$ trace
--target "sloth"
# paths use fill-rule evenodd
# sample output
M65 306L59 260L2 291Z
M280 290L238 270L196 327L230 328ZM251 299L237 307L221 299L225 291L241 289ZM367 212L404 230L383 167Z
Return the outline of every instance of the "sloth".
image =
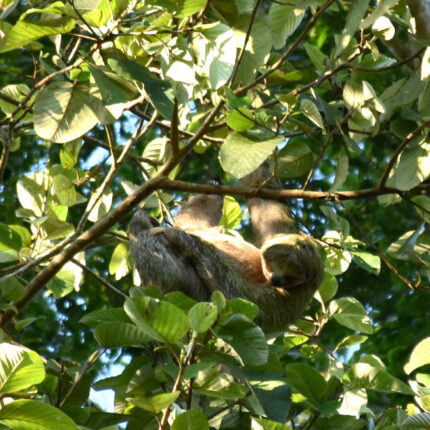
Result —
M200 195L192 197L177 214L174 227L162 227L144 211L137 212L131 221L129 235L131 253L142 281L146 285L154 286L164 293L178 290L199 301L208 301L215 290L221 291L227 299L243 298L258 304L260 311L256 322L267 330L280 330L299 317L312 298L323 277L323 263L317 246L312 238L299 232L286 205L277 201L251 197L247 201L253 227L257 235L258 247L238 237L223 233L218 225L222 215L222 197L215 195ZM264 165L242 180L243 185L255 187L266 181L271 188L278 188L279 184L275 180L267 181L267 169Z

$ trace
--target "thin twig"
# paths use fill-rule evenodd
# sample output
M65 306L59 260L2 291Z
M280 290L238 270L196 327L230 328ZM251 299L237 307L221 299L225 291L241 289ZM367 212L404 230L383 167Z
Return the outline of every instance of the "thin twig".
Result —
M0 183L3 182L4 173L5 173L9 157L10 149L12 145L11 126L4 126L0 128L0 138L3 143L3 150L0 159Z
M106 351L105 350L99 351L98 351L94 354L93 352L86 362L82 370L74 382L72 386L60 403L59 408L61 409L74 392L82 379L88 371L104 353Z
M264 79L271 74L280 67L283 63L295 50L306 36L311 29L316 23L319 18L324 12L335 0L329 0L321 6L307 23L304 29L294 42L278 60L264 73L257 78L249 84L236 90L235 93L240 94L244 92L253 87Z
M108 289L115 293L116 294L124 298L127 298L128 296L106 280L85 265L81 263L81 262L74 258L72 258L71 261L82 269L86 273L87 273L91 276Z
M229 81L228 87L231 88L233 84L238 72L244 56L246 49L250 36L255 19L257 11L261 3L261 0L257 0L257 2L254 8L253 9L250 19L244 42L237 60L236 61L233 72L230 78L230 83Z
M378 187L384 188L387 181L389 177L391 171L397 161L398 157L409 143L416 137L426 128L430 126L430 120L426 120L422 125L418 127L410 133L407 136L394 152L379 182Z
M413 284L405 277L391 264L387 258L372 241L366 231L364 230L359 222L343 203L339 199L335 199L337 203L341 206L356 227L361 233L369 245L377 254L389 269L403 282L410 288L414 291L418 291L418 286Z

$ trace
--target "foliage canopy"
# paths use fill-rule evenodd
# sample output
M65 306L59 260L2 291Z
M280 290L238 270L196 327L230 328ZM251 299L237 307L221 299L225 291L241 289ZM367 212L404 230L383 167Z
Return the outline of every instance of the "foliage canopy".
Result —
M379 429L430 428L430 291L430 144L428 135L430 123L430 6L426 0L337 1L333 0L96 0L32 1L4 0L0 15L0 288L2 340L0 347L0 429L206 429L210 428L319 429ZM266 333L252 321L259 312L255 304L240 299L226 301L217 291L210 302L197 303L179 292L164 294L139 283L128 249L127 230L132 213L139 206L167 224L181 199L190 191L225 195L222 225L252 240L243 198L253 194L288 201L300 227L319 241L325 261L326 276L305 316L281 333ZM253 190L239 186L238 179L255 170L268 156L284 190ZM115 412L106 412L89 399L90 389L115 391ZM122 374L101 379L102 371L121 364Z

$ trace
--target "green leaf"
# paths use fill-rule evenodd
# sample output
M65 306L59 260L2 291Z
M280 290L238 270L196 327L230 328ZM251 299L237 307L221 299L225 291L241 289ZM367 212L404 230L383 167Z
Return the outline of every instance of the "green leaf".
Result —
M275 49L281 49L284 47L286 40L296 29L300 24L303 18L307 8L311 1L301 1L300 5L294 6L287 5L280 3L273 2L270 9L269 16L269 24Z
M255 319L258 315L259 311L259 307L254 303L248 300L240 298L236 298L234 299L230 299L227 304L228 308L234 313L238 313L243 314L250 320Z
M130 402L139 407L145 410L156 414L169 406L179 397L180 393L179 391L174 391L176 392L158 394L151 397L144 397L136 399L132 398L131 397Z
M407 385L387 372L384 368L360 362L361 363L354 363L348 373L349 373L352 383L357 387L372 389L378 391L390 393L395 392L408 395L413 395L412 389Z
M7 343L0 343L0 392L4 393L20 391L42 382L45 378L45 371L43 362L40 356L35 352L28 349Z
M353 335L345 337L336 347L336 350L344 348L348 348L355 345L363 343L368 339L368 336L358 335Z
M229 229L234 229L238 227L241 222L242 210L240 204L236 201L234 197L230 196L224 196L223 211L223 215L220 223L224 228Z
M372 12L366 18L361 21L360 26L361 29L364 29L372 25L377 19L385 14L388 10L394 6L399 3L399 0L381 0L383 1L379 1L377 5Z
M56 2L43 9L30 9L25 12L14 26L6 32L6 36L0 41L0 53L10 51L24 46L44 36L59 34L65 34L70 32L74 28L76 21L70 17L61 15L64 13L64 4L61 2ZM33 19L27 21L26 18L30 15L34 15L39 12L41 16L37 22Z
M269 139L259 141L238 133L231 133L225 140L220 152L220 161L222 166L225 171L239 178L241 178L254 171L266 159L270 156L279 143L283 142L283 137L276 137Z
M424 195L420 195L412 198L411 200L416 204L415 208L419 215L423 218L426 223L430 224L430 198Z
M170 85L167 81L163 81L157 78L145 67L131 60L121 60L115 57L108 58L108 63L116 73L117 73L125 79L142 82L144 84L144 88L150 102L164 118L170 120L173 114L172 90Z
M134 325L127 323L115 321L116 322L111 321L107 322L103 322L97 326L94 333L94 337L101 346L105 348L110 348L130 346L140 346L147 342L148 340L143 331Z
M326 303L333 298L336 294L338 290L338 283L336 278L332 275L326 272L319 288L315 294L315 298L321 303Z
M55 195L58 199L58 200L61 205L69 207L75 205L77 201L77 193L73 182L67 175L60 173L52 177L53 188Z
M265 65L269 57L272 46L272 40L270 28L266 21L257 16L253 22L250 34L248 32L250 21L250 17L241 15L234 23L234 30L238 47L244 46L245 50L237 73L234 82L234 88L238 82L242 85L247 84L254 80L256 74L260 67ZM253 2L246 0L239 0L248 6ZM243 11L244 7L238 6L239 10ZM248 106L252 103L242 104L241 106ZM242 100L249 100L249 97L243 97ZM229 107L240 107L238 106L233 106L229 103ZM248 40L245 47L245 39Z
M113 194L111 189L108 186L103 192L103 194L99 197L97 192L92 194L89 202L87 207L92 207L91 211L88 216L88 220L92 222L97 222L108 213L112 205L113 198ZM93 207L93 203L96 198L98 199Z
M113 73L90 64L89 68L99 89L103 102L107 105L122 103L128 102L138 95L138 92L135 86Z
M268 357L268 346L263 332L260 327L256 326L247 318L239 314L234 314L229 318L218 335L228 342L236 351L246 365L257 366L266 364Z
M251 385L253 393L263 408L267 417L280 422L285 422L288 418L291 406L291 390L286 379L275 374L257 372L246 369L245 371L247 378Z
M186 314L179 308L172 304L148 297L136 297L126 299L124 306L126 313L139 328L148 336L158 341L170 343L174 343L183 337L189 329L189 323Z
M11 250L19 251L22 247L22 243L21 236L13 230L8 226L0 223L0 251Z
M82 144L82 140L76 140L71 142L65 143L62 147L60 151L60 156L61 166L65 169L73 169L78 161L79 154Z
M353 261L361 267L370 273L376 275L380 274L381 265L381 261L379 256L363 251L355 251L351 254L353 254Z
M40 217L43 213L46 191L41 184L42 180L41 175L30 175L19 178L16 186L18 199L23 208L31 210L35 215Z
M330 188L330 192L334 192L344 183L347 178L349 165L349 157L346 155L341 155L337 157L337 162L335 178L333 185Z
M47 217L41 224L46 233L47 239L54 240L60 238L65 237L71 234L75 231L73 224L59 220L59 219L51 217Z
M234 130L239 132L247 130L253 127L255 123L253 119L253 115L251 111L247 109L242 107L243 108L238 108L232 111L228 116L226 121L228 126Z
M348 297L335 300L330 303L330 312L334 317L338 323L353 330L356 330L366 334L371 334L373 331L372 325L370 319L361 303L353 297Z
M47 285L49 289L53 294L56 299L59 299L69 294L75 290L75 286L76 278L75 274L72 270L62 269L57 273L55 277L50 280Z
M312 151L306 143L301 141L291 140L278 154L278 165L277 174L282 178L291 178L304 176L310 171L313 165L313 160Z
M100 309L89 313L82 317L79 322L87 325L94 328L99 324L103 322L116 322L131 323L130 319L125 312L123 308L111 308L107 309Z
M118 280L125 276L129 273L128 261L127 259L129 252L128 246L124 243L120 243L115 247L109 266L109 272L111 275L115 274L115 279Z
M386 16L381 16L376 20L372 26L372 30L375 35L383 40L387 41L392 40L395 34L395 29L389 18L385 17Z
M324 65L326 58L326 57L320 49L316 46L305 42L303 45L308 56L314 65L317 71L321 73L324 69Z
M17 279L13 277L5 276L0 279L0 290L1 294L6 300L11 301L17 301L21 299L24 295L25 289L21 282Z
M348 268L352 260L352 256L350 252L342 248L344 244L343 241L342 234L336 231L329 231L323 236L323 240L341 247L339 248L328 246L325 247L326 255L326 270L331 274L335 276L345 272Z
M179 15L183 17L187 17L199 12L204 9L208 0L181 0L181 6L182 7L178 8L179 14Z
M292 386L309 401L315 405L318 405L326 392L327 388L327 383L317 370L307 364L301 363L293 363L287 365L285 369L287 377Z
M173 423L172 430L209 430L209 424L205 415L201 410L188 410L177 417Z
M324 129L324 123L320 113L317 107L311 100L307 99L302 99L300 103L300 108L299 106L300 112L301 112L312 122L319 127L319 128Z
M361 21L365 14L368 8L369 0L362 0L355 2L351 3L350 9L347 15L345 27L343 31L340 39L333 54L334 57L337 57L344 49L348 47L356 30L359 28Z
M406 149L401 155L400 160L395 169L394 174L389 180L389 184L394 184L396 188L405 191L409 190L418 185L430 177L430 143L422 141Z
M283 424L282 423L263 418L253 418L257 423L261 425L261 427L265 429L266 430L290 430L290 428Z
M206 332L215 322L218 316L218 308L212 303L205 302L201 302L196 304L189 310L188 315L190 326L193 330L200 333Z
M210 84L213 89L218 89L227 83L233 71L236 60L236 42L235 35L232 29L223 23L219 23L218 25L202 30L201 35L195 39L194 43L200 55L199 61L201 66L204 70L209 79Z
M0 411L0 423L14 430L50 430L54 429L69 430L78 430L78 426L65 414L60 410L48 404L32 400L17 400L2 407Z
M430 364L430 337L424 339L415 346L410 357L409 361L405 364L404 369L405 373L409 374L418 368L428 364Z
M76 139L88 132L98 123L105 124L111 122L113 118L101 103L101 100L91 93L87 87L63 81L54 81L49 84L36 97L34 109L34 125L36 133L42 138L48 140L59 143L65 143Z
M430 429L430 412L425 412L427 413L421 413L410 416L405 419L402 423L402 427L411 428L426 429Z

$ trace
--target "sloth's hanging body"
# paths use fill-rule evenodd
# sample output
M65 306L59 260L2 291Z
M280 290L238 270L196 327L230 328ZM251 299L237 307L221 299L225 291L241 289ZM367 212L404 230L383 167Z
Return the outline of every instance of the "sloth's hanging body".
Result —
M209 300L213 291L220 290L228 299L238 297L253 301L261 308L257 323L268 329L281 329L301 315L320 283L323 275L323 264L317 247L312 238L297 231L287 206L277 201L252 198L247 201L253 226L257 233L261 247L257 247L239 238L222 233L217 226L222 214L222 199L215 195L195 195L179 212L175 221L175 227L162 228L143 210L135 214L130 225L130 248L143 284L153 285L163 292L178 290L199 301ZM246 185L255 186L261 184L262 167L245 179Z

